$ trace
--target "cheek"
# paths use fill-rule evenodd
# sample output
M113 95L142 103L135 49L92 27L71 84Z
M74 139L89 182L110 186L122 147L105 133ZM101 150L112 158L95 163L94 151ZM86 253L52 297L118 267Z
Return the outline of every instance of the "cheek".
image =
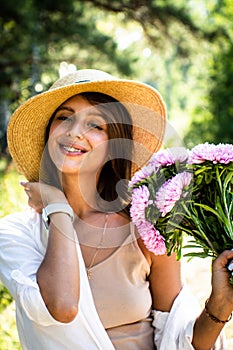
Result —
M107 145L109 140L108 137L109 136L105 133L97 133L93 131L94 132L88 132L84 135L88 141L92 146L93 148L100 147L100 145Z
M52 128L52 127L50 128L49 137L47 143L48 148L49 152L50 154L51 152L54 148L55 144L55 141L57 137L57 128Z
M108 139L107 141L96 144L93 148L92 152L96 154L96 157L98 154L98 158L102 158L104 159L108 153Z
M51 127L50 125L49 136L50 138L51 136L54 137L62 133L63 131L62 124L58 125L57 126L56 122L52 122Z
M58 131L59 128L52 128L50 129L49 138L47 144L48 152L53 163L55 164L60 163L64 161L64 157L62 155L57 141L59 138L60 133Z
M101 130L101 131L97 129L94 128L92 129L87 130L86 135L91 139L95 140L99 142L103 142L108 140L109 139L108 134L109 133L105 130Z
M92 139L93 143L92 144L92 151L90 155L94 161L95 158L96 162L101 163L99 164L105 163L106 160L109 152L109 141L106 137L103 141L103 138L99 139L95 139L95 143Z

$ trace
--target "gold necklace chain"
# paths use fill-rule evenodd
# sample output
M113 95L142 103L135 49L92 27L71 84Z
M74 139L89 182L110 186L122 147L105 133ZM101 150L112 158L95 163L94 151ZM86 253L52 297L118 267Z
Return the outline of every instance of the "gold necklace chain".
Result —
M86 270L88 278L89 280L91 277L91 273L90 269L93 267L95 259L97 255L99 250L102 246L104 241L105 233L107 228L108 220L108 214L106 214L105 217L105 222L102 233L100 242L96 248L95 252L88 267L86 267Z

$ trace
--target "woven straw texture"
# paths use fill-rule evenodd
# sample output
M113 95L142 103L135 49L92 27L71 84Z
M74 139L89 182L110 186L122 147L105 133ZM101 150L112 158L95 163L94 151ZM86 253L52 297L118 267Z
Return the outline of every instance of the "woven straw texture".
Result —
M61 104L74 95L84 92L100 92L111 96L124 104L129 111L133 121L134 141L135 150L133 159L135 164L133 172L146 163L152 153L156 152L161 146L164 135L166 122L166 109L163 101L159 93L154 88L142 83L130 80L121 80L111 76L104 72L93 70L82 70L71 74L59 80L47 91L31 98L19 107L12 116L8 128L8 142L9 150L18 169L29 181L39 181L40 163L45 144L45 131L49 120L53 113Z

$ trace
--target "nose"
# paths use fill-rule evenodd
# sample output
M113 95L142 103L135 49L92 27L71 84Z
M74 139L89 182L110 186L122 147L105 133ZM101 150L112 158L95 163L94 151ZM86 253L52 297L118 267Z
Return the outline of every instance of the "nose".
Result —
M66 134L68 136L74 138L83 139L85 132L84 128L83 127L81 122L80 121L76 121L69 129Z

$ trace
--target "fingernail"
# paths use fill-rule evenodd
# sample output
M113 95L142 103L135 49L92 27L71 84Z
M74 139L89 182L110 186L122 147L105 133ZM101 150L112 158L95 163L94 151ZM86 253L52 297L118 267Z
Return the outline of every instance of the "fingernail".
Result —
M228 265L228 269L231 271L233 271L233 262L232 262Z

